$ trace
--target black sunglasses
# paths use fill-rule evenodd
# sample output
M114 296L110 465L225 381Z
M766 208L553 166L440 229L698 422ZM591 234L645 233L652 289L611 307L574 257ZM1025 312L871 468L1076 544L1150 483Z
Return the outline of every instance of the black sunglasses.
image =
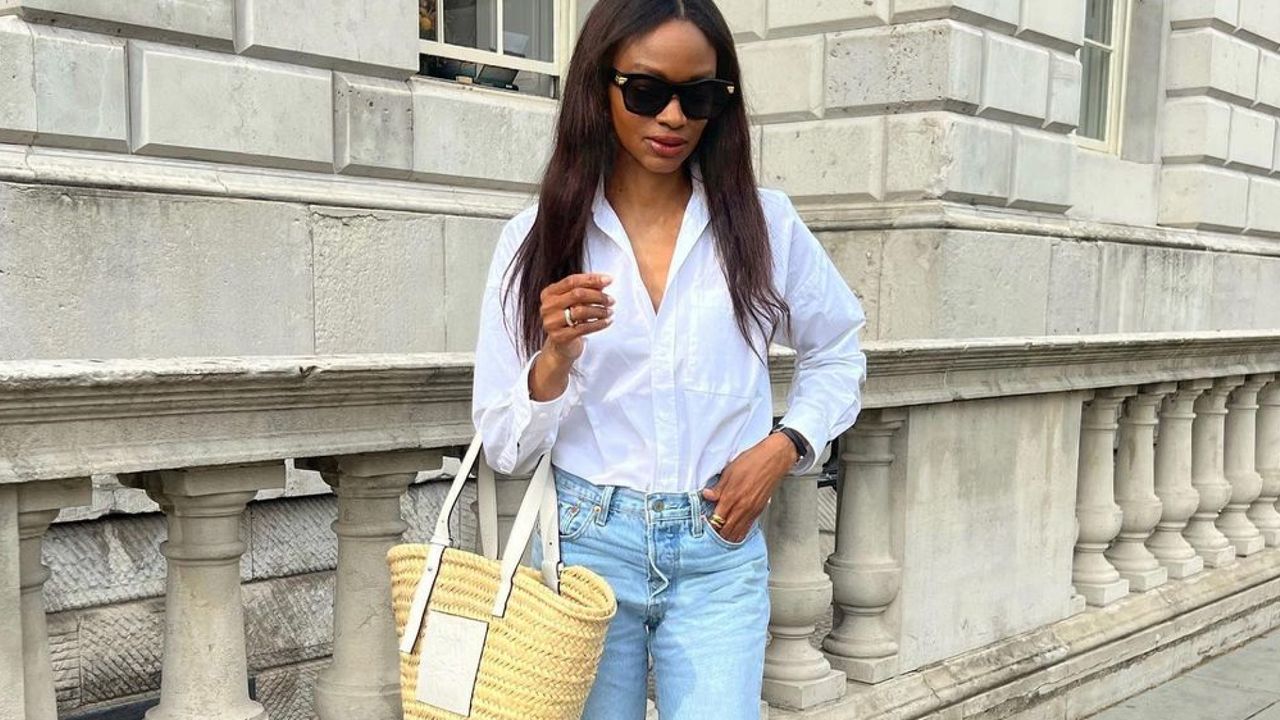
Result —
M652 117L658 115L669 103L673 96L678 96L682 112L689 118L700 120L713 118L721 113L729 104L736 92L736 86L731 82L723 79L711 78L682 83L670 83L652 75L636 73L623 73L615 69L613 82L620 87L626 109L633 114Z

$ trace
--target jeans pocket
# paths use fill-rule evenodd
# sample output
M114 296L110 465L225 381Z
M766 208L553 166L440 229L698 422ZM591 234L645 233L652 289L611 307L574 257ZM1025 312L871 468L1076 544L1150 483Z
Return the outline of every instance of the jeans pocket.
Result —
M706 515L702 515L702 519L704 524L704 534L710 537L714 543L726 549L733 550L739 549L746 545L759 530L759 522L753 522L751 527L742 541L738 542L731 542L719 534Z
M558 503L559 511L560 539L565 540L574 540L580 537L589 527L594 516L595 506L588 502L577 499L560 499Z

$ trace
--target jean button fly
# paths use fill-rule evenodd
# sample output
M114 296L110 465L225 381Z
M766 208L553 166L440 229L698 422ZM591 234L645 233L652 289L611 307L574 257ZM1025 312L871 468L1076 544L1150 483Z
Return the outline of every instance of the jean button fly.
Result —
M661 512L664 508L664 504L662 500L656 500L653 504L653 510L656 512Z

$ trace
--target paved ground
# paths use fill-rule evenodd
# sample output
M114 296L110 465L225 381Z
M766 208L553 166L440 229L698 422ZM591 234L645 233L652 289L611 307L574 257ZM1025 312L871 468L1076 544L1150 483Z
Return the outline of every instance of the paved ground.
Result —
M1162 685L1140 694L1094 716L1089 720L1280 720L1280 629L1195 668Z

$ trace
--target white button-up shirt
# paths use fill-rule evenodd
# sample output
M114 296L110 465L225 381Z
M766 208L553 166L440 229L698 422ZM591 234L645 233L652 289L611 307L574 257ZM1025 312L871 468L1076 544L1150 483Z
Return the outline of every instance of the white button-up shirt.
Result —
M472 412L489 464L501 474L526 474L548 450L555 465L597 484L625 486L644 492L689 492L701 489L735 457L767 436L774 424L769 371L744 340L736 324L729 289L717 259L703 184L696 176L676 244L659 310L655 313L627 235L599 185L585 244L584 272L608 273L614 281L604 290L615 298L613 325L588 336L565 393L544 403L531 398L527 378L537 354L522 363L516 347L515 293L508 298L505 321L500 296L511 276L504 272L535 221L536 204L506 223L492 261L483 300L476 356ZM812 472L825 444L853 425L860 408L867 363L857 337L866 320L860 303L813 234L805 227L788 198L781 191L759 190L773 252L775 286L791 307L792 334L779 330L776 340L797 351L795 374L782 423L802 434L812 448L795 469Z

